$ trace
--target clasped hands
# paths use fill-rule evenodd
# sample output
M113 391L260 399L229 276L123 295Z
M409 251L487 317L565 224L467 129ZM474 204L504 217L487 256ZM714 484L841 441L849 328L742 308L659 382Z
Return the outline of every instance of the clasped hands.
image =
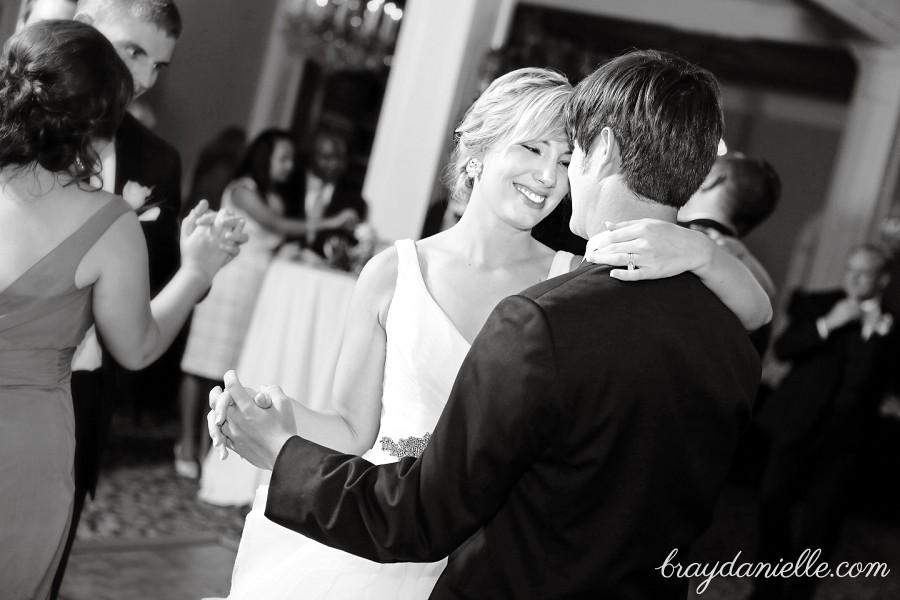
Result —
M211 211L207 200L201 200L198 204L184 219L181 226L181 253L183 266L188 266L208 277L210 281L217 271L235 257L240 252L240 246L250 238L243 230L245 221L229 210Z
M278 386L264 386L258 391L243 386L233 370L224 375L224 389L218 385L209 392L210 411L207 418L208 430L221 459L227 458L228 450L232 450L258 468L271 470L284 443L298 432L292 402Z

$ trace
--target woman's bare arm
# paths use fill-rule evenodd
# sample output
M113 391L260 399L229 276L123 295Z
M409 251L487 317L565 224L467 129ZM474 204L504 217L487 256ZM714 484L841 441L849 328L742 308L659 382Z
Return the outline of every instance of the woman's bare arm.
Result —
M287 218L274 211L256 191L248 187L239 185L235 187L232 193L232 202L264 228L285 235L299 236L305 235L314 228L304 220Z
M332 411L314 411L301 403L296 407L298 435L341 452L360 455L373 446L380 426L386 347L385 322L396 282L397 270L397 257L395 248L390 248L371 259L360 275L351 300L343 340L336 369ZM212 403L216 419L223 420L228 405L218 406ZM214 441L219 441L214 423L209 428ZM221 390L217 387L211 394L211 400L215 400Z
M216 272L231 259L236 250L223 247L224 234L216 227L195 228L195 217L207 209L205 201L184 221L182 243L183 264L163 290L150 302L147 248L139 222L133 211L122 215L107 231L81 261L87 270L95 268L98 274L93 283L93 314L101 337L114 358L127 368L136 370L151 364L168 348L183 325L195 304L207 290Z
M591 262L625 268L632 258L637 269L613 269L610 276L626 281L664 278L691 271L736 314L746 329L752 331L768 323L772 316L771 299L753 274L738 258L719 246L704 233L655 219L642 219L609 226L610 230L596 235L589 241L586 259Z

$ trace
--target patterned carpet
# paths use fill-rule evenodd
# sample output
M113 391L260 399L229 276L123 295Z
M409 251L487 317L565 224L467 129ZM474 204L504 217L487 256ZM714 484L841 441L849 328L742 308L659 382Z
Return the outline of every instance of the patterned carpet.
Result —
M239 539L249 507L218 507L197 501L198 481L176 477L173 464L173 448L178 422L146 416L138 427L129 416L116 415L107 461L99 482L96 496L85 508L60 596L62 600L195 600L206 597L227 595L230 585L230 578Z
M216 507L197 501L198 482L177 477L172 463L172 449L178 426L174 421L145 419L141 426L134 425L129 418L116 418L108 461L98 487L96 499L86 507L62 594L64 600L173 600L225 595L228 590L231 570L244 519L250 507ZM856 514L847 523L837 554L838 560L886 562L892 573L886 578L826 580L815 600L884 600L900 598L900 527L895 520L881 518ZM747 485L730 484L721 498L713 527L698 543L697 549L704 562L727 561L740 549L743 560L753 560L756 493ZM692 591L691 600L743 600L750 592L750 581L738 578L715 579L702 594Z
M77 540L143 540L164 537L217 536L237 544L249 507L218 507L197 501L198 482L176 476L173 464L173 449L178 424L170 420L155 422L148 417L139 427L123 417L116 419L107 462L99 482L95 499L87 504L77 535Z

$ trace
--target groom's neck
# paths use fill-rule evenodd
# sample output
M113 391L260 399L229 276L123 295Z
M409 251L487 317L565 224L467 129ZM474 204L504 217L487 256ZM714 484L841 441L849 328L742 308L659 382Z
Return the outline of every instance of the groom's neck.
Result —
M590 237L607 230L606 222L618 223L646 218L650 218L675 223L677 216L677 208L664 205L634 194L628 192L617 194L602 200L604 209L595 212L592 220L588 225L588 233Z

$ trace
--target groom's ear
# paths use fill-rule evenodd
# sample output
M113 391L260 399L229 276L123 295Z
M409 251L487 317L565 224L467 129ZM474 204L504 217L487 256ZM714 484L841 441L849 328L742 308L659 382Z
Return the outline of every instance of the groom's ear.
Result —
M621 162L620 148L614 132L608 127L604 127L601 131L594 146L594 151L595 155L592 160L597 161L596 166L599 172L618 172Z

